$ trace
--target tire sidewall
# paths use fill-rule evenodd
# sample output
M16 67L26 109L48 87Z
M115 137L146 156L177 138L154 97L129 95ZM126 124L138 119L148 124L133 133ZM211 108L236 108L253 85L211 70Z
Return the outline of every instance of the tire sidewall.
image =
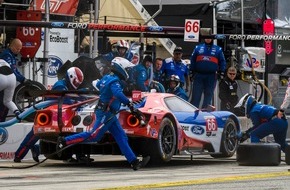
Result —
M158 135L158 153L163 162L169 162L174 154L176 149L176 144L177 140L176 135L176 131L174 126L172 122L169 118L164 118L161 123ZM173 136L173 145L171 150L170 153L166 153L163 148L162 144L163 140L163 132L166 127L170 127L171 130L174 135Z

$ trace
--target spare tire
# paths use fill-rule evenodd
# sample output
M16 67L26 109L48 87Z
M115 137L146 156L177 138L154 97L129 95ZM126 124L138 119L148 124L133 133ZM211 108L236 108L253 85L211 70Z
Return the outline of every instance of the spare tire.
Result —
M279 144L275 143L248 143L246 144L240 144L237 149L237 156L236 158L239 165L248 166L276 166L280 164L281 160L281 149Z

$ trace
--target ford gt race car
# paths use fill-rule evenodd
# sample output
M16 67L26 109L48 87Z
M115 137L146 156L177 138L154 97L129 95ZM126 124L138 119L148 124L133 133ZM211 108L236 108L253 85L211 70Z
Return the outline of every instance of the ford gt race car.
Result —
M138 101L134 101L135 108L139 110L144 121L132 114L128 108L123 106L117 114L119 120L128 137L129 143L136 155L145 156L150 155L151 159L150 162L161 163L169 162L174 155L189 154L187 155L204 154L208 154L215 158L226 157L232 157L236 151L238 144L238 140L236 136L240 131L240 126L238 118L232 112L222 111L202 111L175 95L166 93L141 93ZM59 154L54 154L56 150L56 143L58 136L65 136L85 131L88 131L92 129L95 119L94 109L98 101L98 96L92 96L85 100L72 105L62 105L59 103L37 111L34 123L34 132L40 139L41 154L43 154L50 159L68 159L74 154L110 154L114 155L121 154L117 144L109 133L104 136L100 142L82 142L66 148Z

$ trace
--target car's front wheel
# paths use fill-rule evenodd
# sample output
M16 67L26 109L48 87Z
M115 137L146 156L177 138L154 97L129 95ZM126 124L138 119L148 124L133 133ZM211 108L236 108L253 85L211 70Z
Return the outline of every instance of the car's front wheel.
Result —
M221 154L212 154L211 156L215 158L219 158L232 157L236 151L237 149L238 144L238 140L236 137L236 135L238 131L237 125L233 120L232 118L229 118L226 123L224 127L224 129L222 135L220 149Z

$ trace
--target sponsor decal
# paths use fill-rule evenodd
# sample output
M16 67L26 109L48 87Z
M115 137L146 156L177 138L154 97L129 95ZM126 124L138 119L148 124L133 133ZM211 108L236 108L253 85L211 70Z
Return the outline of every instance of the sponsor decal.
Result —
M156 138L158 134L156 129L155 128L151 128L150 131L150 135L155 138Z
M181 125L181 126L184 132L185 131L189 131L189 126L185 126Z
M61 43L68 43L68 37L63 37L59 36L62 34L59 32L50 32L50 42Z
M201 126L196 125L191 127L191 132L196 135L200 135L204 134L205 131L203 127Z
M97 30L106 30L123 31L145 31L145 27L144 26L132 25L122 25L106 24L101 24L89 23L88 25L88 29Z
M273 40L286 40L286 41L290 40L290 35L229 35L229 40L266 40L264 41Z
M151 26L147 29L150 31L163 31L163 27L159 26Z
M252 64L249 59L248 57L246 61L246 66L252 68L253 67L254 68L258 68L260 65L259 59L258 61L255 57L252 57Z
M1 127L0 128L0 145L4 144L8 139L8 135L9 137L8 132L5 128Z
M15 152L0 152L0 159L14 159Z
M49 60L48 69L48 77L53 78L57 77L57 72L58 70L63 64L62 60L58 57L53 55L50 55L49 58L50 62Z
M193 35L189 35L188 38L193 39L196 37Z
M53 27L64 27L64 23L62 22L52 22L51 25Z
M88 25L87 23L68 23L67 27L69 28L76 29L85 29L89 26Z

